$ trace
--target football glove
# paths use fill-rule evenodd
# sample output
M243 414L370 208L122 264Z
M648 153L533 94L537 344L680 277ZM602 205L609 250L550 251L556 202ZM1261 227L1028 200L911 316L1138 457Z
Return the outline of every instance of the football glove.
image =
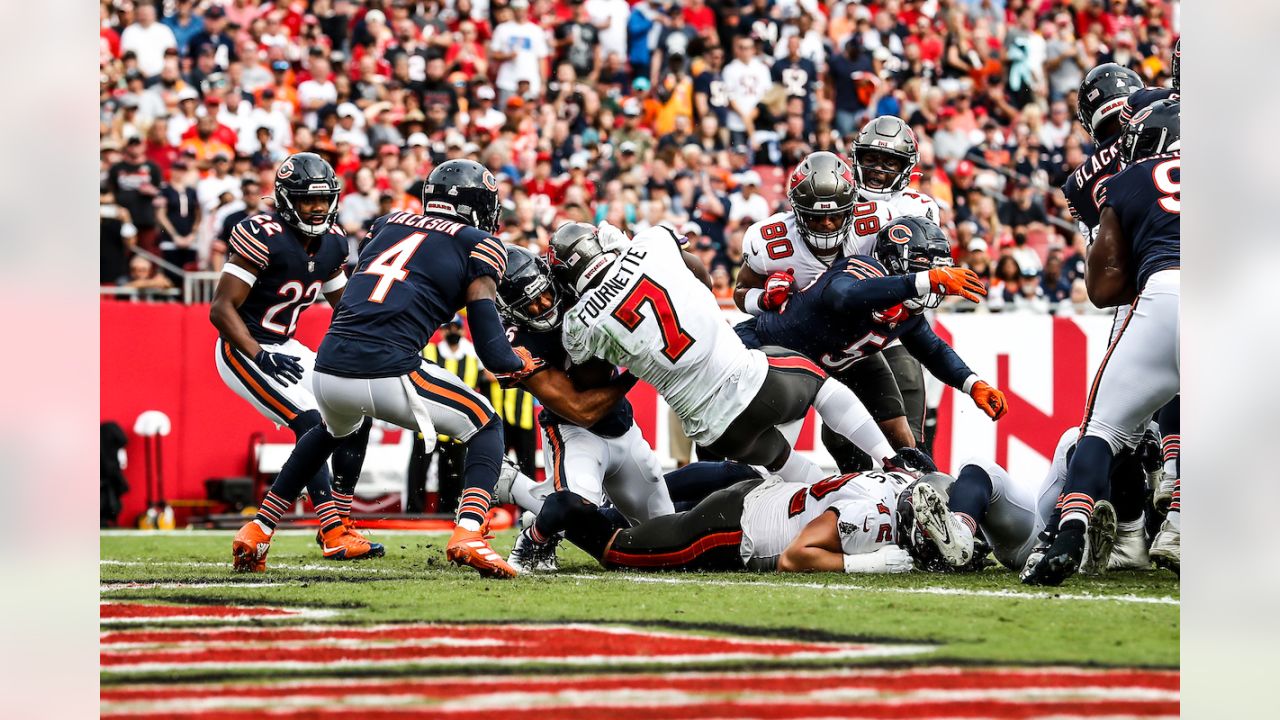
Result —
M258 352L254 359L255 364L266 374L276 380L286 385L294 384L303 378L304 369L299 362L300 357L288 355L281 353L274 353L263 349Z
M620 252L625 250L630 243L630 239L626 236L625 232L605 221L600 223L597 234L598 240L602 249L607 252Z
M513 382L519 382L526 378L545 366L545 361L540 358L534 358L530 352L524 346L516 346L512 348L515 355L520 358L523 364L521 368L508 374L496 375L501 379Z
M983 381L977 381L969 393L977 406L981 409L993 420L998 420L1007 413L1008 409L1006 398L1002 392Z
M986 295L987 291L980 279L972 270L966 268L945 267L928 270L928 276L929 284L932 292L943 295L959 296L974 302L980 302L981 297Z
M930 457L920 449L912 447L899 448L897 454L892 457L884 459L883 466L886 471L893 471L904 472L918 478L926 473L937 472L937 467Z
M792 291L795 281L792 268L787 270L771 273L766 279L760 301L761 308L767 311L776 311L783 307Z

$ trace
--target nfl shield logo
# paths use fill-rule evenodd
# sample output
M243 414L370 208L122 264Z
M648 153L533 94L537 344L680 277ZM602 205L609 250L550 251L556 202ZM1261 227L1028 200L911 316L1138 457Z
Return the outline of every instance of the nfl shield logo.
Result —
M314 272L315 268L315 263L314 261L310 261L309 263L308 261L308 271L310 272Z

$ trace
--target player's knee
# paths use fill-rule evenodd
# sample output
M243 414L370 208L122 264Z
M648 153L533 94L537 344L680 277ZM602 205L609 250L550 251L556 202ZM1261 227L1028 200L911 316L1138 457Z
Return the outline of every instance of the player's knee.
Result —
M1117 455L1127 447L1130 437L1130 433L1122 430L1110 424L1094 420L1089 422L1082 435L1081 439L1088 437L1095 437L1100 439L1108 445L1113 456Z
M300 438L313 428L324 424L318 410L308 410L296 416L293 420L288 423L288 426L295 435L295 440Z

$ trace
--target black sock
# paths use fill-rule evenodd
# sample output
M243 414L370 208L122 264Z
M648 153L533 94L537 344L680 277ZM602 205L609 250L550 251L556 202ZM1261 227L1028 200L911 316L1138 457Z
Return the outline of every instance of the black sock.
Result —
M949 490L948 509L959 516L966 524L974 535L978 535L978 526L984 518L990 505L993 492L992 482L988 473L979 466L971 464L964 466Z
M563 532L567 539L599 561L603 558L605 549L618 527L602 514L597 506L579 495L570 491L559 491L548 496L532 527L540 537L549 538Z
M1140 460L1135 452L1124 452L1114 459L1110 482L1111 501L1116 511L1118 523L1137 521L1142 517L1148 494L1145 471Z
M333 471L332 494L340 517L344 518L349 517L355 489L365 456L370 431L372 424L372 418L366 418L357 432L343 439L341 444L334 453L332 459Z
M502 424L496 417L467 441L464 465L464 489L460 497L457 515L458 521L471 520L482 526L487 517L505 449Z
M730 461L724 462L696 462L670 472L665 475L665 480L672 503L696 503L711 493L740 481L760 477L749 466Z
M329 475L324 463L339 443L323 425L316 425L299 438L294 450L273 482L271 488L260 509L256 519L269 527L274 528L279 518L297 498L303 486L307 487L314 507L321 520L322 531L341 524L330 490Z
M1069 464L1067 477L1063 491L1062 520L1059 526L1064 529L1074 520L1086 525L1092 513L1095 501L1110 498L1110 484L1109 477L1113 451L1104 439L1093 436L1085 436L1079 440Z

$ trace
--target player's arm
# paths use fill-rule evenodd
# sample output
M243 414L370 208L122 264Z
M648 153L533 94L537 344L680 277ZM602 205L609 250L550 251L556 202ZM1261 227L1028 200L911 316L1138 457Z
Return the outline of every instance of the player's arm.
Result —
M905 572L911 569L912 563L909 553L894 544L887 544L873 551L850 554L845 554L839 531L839 516L836 508L829 508L806 526L779 558L777 570L781 572L812 572L883 573Z
M1094 242L1087 254L1085 280L1089 298L1094 305L1101 308L1131 303L1136 296L1135 275L1131 268L1130 246L1120 222L1119 216L1110 205L1102 207L1100 219Z
M466 296L467 316L476 353L485 368L497 374L507 374L517 376L534 369L534 361L525 348L512 348L496 309L496 282L491 275L480 275L469 284Z
M903 345L930 373L943 382L971 396L977 405L993 420L998 420L1008 412L1008 404L1003 393L979 378L947 343L940 338L922 317L912 319L913 326L899 338Z
M536 397L547 409L581 427L590 427L606 415L627 393L638 380L627 372L602 387L581 390L577 389L568 374L560 369L544 366L519 382L522 386Z
M713 284L707 268L698 257L682 249L681 252L683 260L686 266L698 280L702 282L708 289L712 288Z
M239 314L238 308L244 303L256 282L261 267L237 253L233 252L223 267L210 309L210 320L224 341L249 358L265 373L285 384L293 384L302 379L303 371L299 357L265 350L252 336Z
M340 267L326 282L322 284L321 290L326 300L330 306L336 309L343 295L348 279L343 269Z
M752 314L758 314L762 311L759 306L759 298L762 293L765 278L755 271L748 265L744 263L739 270L734 291L734 301L739 309ZM752 294L750 290L760 291ZM755 307L754 311L749 309Z
M843 274L827 285L823 292L823 302L834 311L844 313L860 313L888 309L905 300L924 297L932 292L946 296L956 295L977 302L987 293L979 277L967 268L944 267L904 275L881 277L871 277Z

